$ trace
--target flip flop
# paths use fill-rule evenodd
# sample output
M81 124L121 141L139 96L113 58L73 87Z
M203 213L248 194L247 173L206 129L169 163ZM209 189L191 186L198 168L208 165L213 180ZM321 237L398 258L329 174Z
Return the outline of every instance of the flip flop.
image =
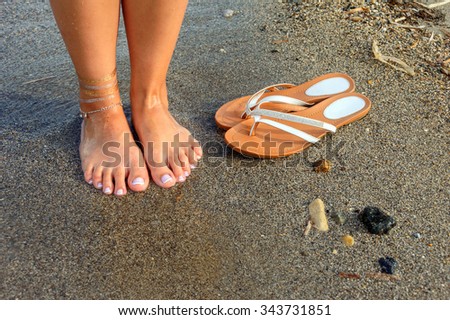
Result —
M271 102L264 105L264 108L276 111L286 112L299 111L335 95L340 93L353 92L355 88L354 80L348 75L341 73L331 73L316 78L301 85L285 84L278 84L267 87L259 91L252 96L246 96L236 99L225 104L218 109L215 116L215 120L218 127L227 130L244 120L248 116L249 112L262 102Z
M333 133L342 126L360 119L370 111L371 101L363 95L358 93L345 93L334 96L303 111L288 113L279 112L261 108L259 104L251 113L251 117L241 122L226 132L225 137L226 143L234 150L249 156L263 158L275 158L288 156L300 152L313 144L318 142L322 136L329 132Z

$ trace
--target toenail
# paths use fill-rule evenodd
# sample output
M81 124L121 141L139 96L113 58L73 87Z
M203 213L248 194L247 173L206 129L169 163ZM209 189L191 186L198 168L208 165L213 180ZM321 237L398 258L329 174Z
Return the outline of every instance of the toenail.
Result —
M120 189L116 191L116 195L123 195L124 193L125 192L121 189Z
M88 184L92 185L93 183L92 179L88 181Z
M161 181L164 185L165 184L169 182L172 181L172 177L168 174L166 174L162 176Z
M187 179L183 176L180 176L178 179L179 182L183 182Z
M111 188L110 187L106 187L104 190L104 193L108 194L111 193Z
M185 177L188 177L190 175L188 171L185 171L184 173Z
M99 189L103 187L102 183L98 183L97 186Z
M196 167L195 165L191 164L190 163L190 168L193 169L197 168Z
M144 179L139 177L140 178L137 178L132 181L132 185L144 185L145 183Z

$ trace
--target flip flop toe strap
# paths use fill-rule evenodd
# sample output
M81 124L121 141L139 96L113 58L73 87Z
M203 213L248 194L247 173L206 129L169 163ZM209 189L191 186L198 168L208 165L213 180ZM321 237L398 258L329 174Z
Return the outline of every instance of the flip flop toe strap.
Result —
M245 118L249 116L251 112L255 107L259 106L264 103L271 102L289 104L293 106L309 106L314 104L308 103L304 101L294 98L286 96L280 95L274 95L266 97L261 99L265 92L271 92L280 91L280 88L284 89L288 89L296 86L292 84L283 83L281 84L276 84L262 89L253 95L248 101L246 105L246 108L242 115L242 118Z
M256 128L259 123L264 123L271 126L286 132L304 140L311 143L316 143L321 140L303 131L297 129L291 126L272 120L263 117L267 117L274 118L280 120L286 120L291 122L303 124L324 129L331 132L336 132L336 127L328 123L321 121L313 119L300 116L283 113L269 110L261 109L257 109L252 112L252 117L254 121L250 131L250 135L254 135Z

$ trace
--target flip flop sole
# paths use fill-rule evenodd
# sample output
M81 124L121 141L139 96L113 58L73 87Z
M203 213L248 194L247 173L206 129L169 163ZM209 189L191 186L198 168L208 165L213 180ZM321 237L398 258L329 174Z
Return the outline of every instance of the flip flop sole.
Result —
M302 151L313 144L282 130L261 122L254 131L254 135L250 136L249 133L254 123L254 119L248 119L238 124L226 132L225 137L225 141L229 147L238 152L248 156L262 158L274 158L285 157ZM338 128L363 118L369 111L371 107L371 101L366 97L357 93L344 93L326 100L308 109L290 114L326 122ZM277 122L305 132L317 138L321 138L329 132L324 129L277 119ZM339 104L349 97L355 97L361 99L364 103L363 107L359 110L345 115L346 107L341 105L339 111Z
M294 98L310 103L317 103L338 94L354 92L355 88L355 82L351 77L343 73L330 73L316 78L300 85L289 89L271 92L264 94L262 98L274 95L282 95ZM225 104L218 109L215 115L215 121L218 127L222 129L227 130L239 123L243 121L242 116L246 108L246 105L251 96L245 96L231 101ZM290 105L279 103L267 103L262 108L276 111L287 112L293 110L297 111L308 108L296 106L294 110Z

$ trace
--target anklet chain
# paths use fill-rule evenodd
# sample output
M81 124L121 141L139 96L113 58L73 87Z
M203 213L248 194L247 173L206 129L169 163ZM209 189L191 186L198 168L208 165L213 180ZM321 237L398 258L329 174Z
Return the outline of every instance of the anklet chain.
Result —
M84 119L93 114L96 113L109 110L113 108L118 106L123 107L122 101L118 102L120 103L117 103L107 106L101 108L96 110L84 112L80 107L80 117Z

